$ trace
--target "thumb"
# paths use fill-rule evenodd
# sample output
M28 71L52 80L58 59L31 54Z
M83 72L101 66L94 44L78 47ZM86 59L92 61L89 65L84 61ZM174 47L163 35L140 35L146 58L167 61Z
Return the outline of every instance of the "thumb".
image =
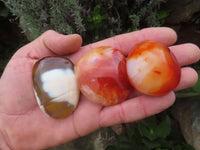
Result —
M75 52L79 49L82 44L82 39L80 35L76 34L68 35L64 35L56 32L52 30L49 30L45 32L39 37L30 43L21 48L15 55L15 56L19 56L22 57L22 56L34 59L39 59L46 56L59 55L66 55L70 53Z

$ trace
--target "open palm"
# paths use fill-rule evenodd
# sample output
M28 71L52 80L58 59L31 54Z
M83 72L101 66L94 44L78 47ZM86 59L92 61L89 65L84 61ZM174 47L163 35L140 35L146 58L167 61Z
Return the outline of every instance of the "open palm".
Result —
M120 104L107 107L106 108L88 101L82 94L78 106L74 113L64 119L53 119L43 113L38 106L33 92L32 77L32 68L36 61L45 56L60 55L64 55L70 58L75 64L84 53L95 47L102 46L111 46L120 49L126 56L134 45L144 40L154 40L162 43L168 46L172 45L176 40L176 35L174 31L168 28L148 28L140 31L119 35L105 40L81 47L82 41L81 37L78 35L62 35L52 31L47 31L34 41L18 50L12 58L5 69L0 81L0 149L12 149L21 150L42 149L64 143L85 135L102 127L110 126L116 124L135 121L160 112L164 110L173 104L175 100L175 96L173 91L161 97L153 97L139 94L138 92L133 92L128 100ZM197 46L190 44L183 44L170 47L181 66L184 66L195 62L200 59L200 52ZM175 90L180 90L191 86L195 84L198 77L196 72L192 68L186 67L182 69L181 81Z

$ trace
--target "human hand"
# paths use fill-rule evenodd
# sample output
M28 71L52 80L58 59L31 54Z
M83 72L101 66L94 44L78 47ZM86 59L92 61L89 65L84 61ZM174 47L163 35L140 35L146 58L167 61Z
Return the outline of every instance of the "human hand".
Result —
M140 94L137 92L133 92L129 98L129 99L120 104L112 106L104 107L91 102L81 95L78 106L75 111L71 115L64 119L53 119L43 113L38 106L34 95L32 81L32 68L36 61L46 56L53 55L67 55L75 64L84 53L95 47L102 46L110 46L121 50L126 55L135 44L145 40L154 40L162 43L170 47L181 66L184 66L195 62L200 59L200 52L198 47L192 44L186 44L171 46L177 39L175 32L168 28L148 28L140 31L119 35L108 39L81 47L82 41L81 37L77 35L69 35L65 36L52 31L48 31L43 34L37 39L17 51L12 58L5 69L0 80L0 149L8 150L11 149L21 150L42 149L67 142L88 134L96 130L101 127L105 127L121 123L136 121L165 110L173 104L175 100L175 96L173 91L163 96L157 97L153 97ZM191 68L187 67L183 67L182 70L181 80L175 91L190 87L196 83L198 76L196 72Z

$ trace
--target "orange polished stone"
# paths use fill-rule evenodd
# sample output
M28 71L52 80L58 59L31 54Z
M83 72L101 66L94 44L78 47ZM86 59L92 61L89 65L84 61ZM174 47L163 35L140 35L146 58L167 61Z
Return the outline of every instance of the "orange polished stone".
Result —
M76 66L75 72L77 81L80 89L83 94L90 100L98 104L106 106L107 105L113 105L121 102L125 100L128 96L132 87L131 86L128 80L126 69L126 60L122 53L118 50L110 47L99 47L90 51L81 57Z
M149 95L156 96L162 95L167 93L174 89L178 84L180 80L181 72L180 66L174 56L167 47L157 42L151 41L144 41L133 48L129 54L127 60L127 72L129 79L131 83L136 89L142 93Z
M46 57L40 60L34 65L32 75L35 95L38 103L40 107L45 113L54 118L62 118L66 117L72 113L75 109L78 103L79 95L79 91L74 72L74 66L71 61L64 57Z

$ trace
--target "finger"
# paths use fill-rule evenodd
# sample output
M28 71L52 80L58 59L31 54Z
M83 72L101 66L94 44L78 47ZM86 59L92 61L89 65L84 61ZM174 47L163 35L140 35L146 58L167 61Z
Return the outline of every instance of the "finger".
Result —
M186 68L182 68L181 73L181 77L180 81L178 85L174 91L177 91L191 87L196 83L198 79L198 75L196 71L192 68L188 67L184 67Z
M100 116L100 125L101 127L105 127L110 126L115 124L131 122L139 120L144 118L158 113L166 109L171 106L174 102L175 100L175 96L173 92L170 92L169 94L159 97L144 96L140 96L126 101L120 104L114 106L106 107L101 111Z
M177 36L174 30L171 29L166 27L155 27L153 28L147 28L142 30L124 34L118 35L114 37L109 38L95 43L87 45L81 48L81 49L77 54L76 52L76 56L71 56L71 57L74 61L75 62L85 53L90 50L96 47L103 46L110 46L116 48L120 50L125 54L123 55L128 55L129 51L131 50L133 46L145 40L153 40L162 43L167 46L171 45L176 42Z
M191 64L196 62L199 61L200 57L200 51L199 47L193 44L187 43L188 44L184 44L173 46L171 46L170 49L177 59L180 65L183 66Z
M99 128L99 118L97 117L102 108L102 106L96 104L87 99L86 99L84 95L81 95L81 98L78 106L75 112L73 113L74 127L76 129L76 133L80 136L84 136L95 130Z
M66 55L73 52L77 51L80 47L82 43L82 40L79 34L66 35L60 34L52 30L49 30L44 33L39 37L29 44L23 47L18 51L16 55L19 56L25 56L29 58L38 59L39 59L46 56L57 55Z
M157 28L153 27L155 28L147 28L137 31L116 36L90 45L90 47L94 47L103 46L101 45L110 46L119 49L126 55L127 55L134 45L135 45L145 40L152 40L157 41L163 44L168 46L176 42L177 36L174 30L170 29L171 28L161 27Z

